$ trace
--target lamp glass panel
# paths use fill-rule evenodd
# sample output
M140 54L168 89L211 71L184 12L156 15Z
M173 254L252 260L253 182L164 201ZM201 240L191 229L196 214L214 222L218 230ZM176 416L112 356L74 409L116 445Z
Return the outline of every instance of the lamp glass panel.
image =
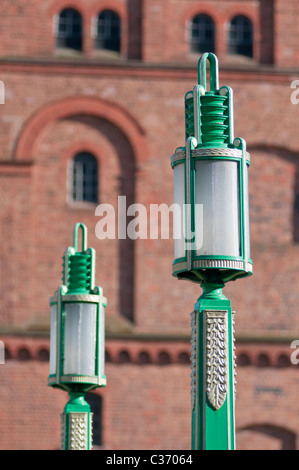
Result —
M185 231L185 219L184 215L185 199L185 167L183 162L174 166L174 200L173 223L174 251L174 255L175 259L185 257L185 239L184 235Z
M104 306L100 306L100 316L99 314L100 320L100 356L99 360L100 368L99 375L104 375L105 371L105 310Z
M56 373L56 354L57 354L56 350L57 346L57 304L53 304L51 307L50 319L50 351L49 370L49 374L52 375Z
M87 375L95 376L96 342L96 330L97 304L85 303L64 303L65 313L64 338L64 366L63 370L64 374Z
M248 167L246 164L245 173L245 183L244 194L245 202L244 206L245 212L245 216L244 214L246 226L245 240L247 251L247 257L250 258L250 224L249 207L249 203L248 182Z
M195 167L196 171L195 182L195 203L203 206L201 211L197 211L198 215L195 219L195 223L196 231L202 231L202 245L197 247L196 254L200 256L240 256L240 227L239 204L239 173L238 162L225 160L196 160Z

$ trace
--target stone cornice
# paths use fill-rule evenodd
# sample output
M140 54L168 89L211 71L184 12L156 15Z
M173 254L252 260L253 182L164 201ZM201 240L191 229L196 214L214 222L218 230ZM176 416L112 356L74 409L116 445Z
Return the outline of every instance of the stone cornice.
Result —
M37 57L33 58L17 58L0 58L0 72L11 72L43 74L63 74L93 76L130 76L163 79L194 79L197 73L197 70L193 62L181 63L147 63L139 61L107 61L91 59L80 59L76 60L72 59L42 58ZM251 64L247 65L239 64L229 64L220 66L223 80L231 79L251 81L265 81L282 82L299 77L299 67L278 67L271 65L267 65Z
M164 366L174 364L186 365L190 366L190 336L186 334L160 334L138 333L107 334L105 347L106 355L106 365L113 364L122 365L127 364ZM291 347L292 338L274 336L252 337L236 337L236 361L238 367L293 367L298 367L291 363L291 355L293 351ZM5 348L5 364L11 360L24 361L34 361L48 362L50 345L49 331L45 329L37 330L6 329L0 328L0 339Z

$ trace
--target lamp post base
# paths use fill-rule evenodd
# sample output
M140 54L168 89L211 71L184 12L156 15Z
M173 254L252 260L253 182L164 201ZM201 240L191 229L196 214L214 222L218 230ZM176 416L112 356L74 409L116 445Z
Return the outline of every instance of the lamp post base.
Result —
M223 283L204 282L202 285L203 293L196 303L191 316L192 333L191 342L191 372L192 424L192 450L235 450L234 397L235 391L234 376L235 372L234 335L234 317L230 302L222 293Z
M85 401L84 394L75 392L69 392L70 399L68 403L67 403L61 416L61 450L91 450L92 446L92 415L89 404Z

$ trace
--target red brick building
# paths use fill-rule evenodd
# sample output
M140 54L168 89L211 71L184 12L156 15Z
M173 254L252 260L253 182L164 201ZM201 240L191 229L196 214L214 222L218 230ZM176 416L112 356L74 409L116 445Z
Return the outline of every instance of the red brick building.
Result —
M232 283L224 289L236 312L237 382L236 419L237 445L238 449L299 449L298 366L291 361L291 342L299 338L299 203L299 147L297 91L299 80L298 2L294 0L206 0L43 0L2 0L0 10L0 77L5 87L5 104L0 106L0 240L2 245L0 260L0 338L5 346L5 364L0 364L0 449L58 449L60 437L60 416L68 395L47 387L49 344L49 299L61 281L61 255L70 243L75 222L85 222L89 231L88 245L97 251L97 284L101 285L108 300L106 315L106 361L107 387L92 394L95 417L95 447L107 449L190 449L190 313L202 290L198 286L172 278L173 241L161 239L97 239L95 232L97 222L96 207L103 202L117 206L118 195L126 196L127 206L134 202L144 204L173 203L173 177L169 159L176 147L184 145L184 94L196 84L197 61L202 52L215 51L220 63L220 83L234 88L235 114L235 134L245 139L250 152L251 246L255 274L250 278ZM74 171L78 160L85 158L98 170L92 191L80 192Z

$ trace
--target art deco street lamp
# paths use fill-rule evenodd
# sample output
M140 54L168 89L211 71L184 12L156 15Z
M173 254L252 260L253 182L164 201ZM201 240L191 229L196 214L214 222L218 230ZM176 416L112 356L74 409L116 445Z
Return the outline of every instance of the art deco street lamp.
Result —
M203 293L196 303L192 315L191 361L192 433L192 449L235 449L234 414L234 322L230 301L223 295L222 290L226 282L252 274L252 262L250 258L248 186L248 171L250 157L246 150L246 142L241 138L234 138L233 108L233 93L231 88L227 86L218 87L218 59L213 53L204 53L198 64L198 84L185 97L185 122L186 140L185 147L178 148L170 159L174 173L174 193L175 211L174 215L175 249L175 259L173 263L173 275L179 279L185 279L202 284ZM207 61L210 66L210 79L208 88L207 71Z
M69 393L70 401L66 404L62 417L62 424L61 447L65 450L90 450L92 446L92 415L89 404L85 400L86 392L106 385L106 379L104 371L104 336L105 332L104 321L104 310L106 303L101 287L95 287L95 250L87 247L87 228L82 224L75 224L73 237L74 246L67 248L63 257L63 269L62 284L50 300L51 312L50 345L50 367L47 385L65 390ZM78 230L82 229L82 250L78 251Z

